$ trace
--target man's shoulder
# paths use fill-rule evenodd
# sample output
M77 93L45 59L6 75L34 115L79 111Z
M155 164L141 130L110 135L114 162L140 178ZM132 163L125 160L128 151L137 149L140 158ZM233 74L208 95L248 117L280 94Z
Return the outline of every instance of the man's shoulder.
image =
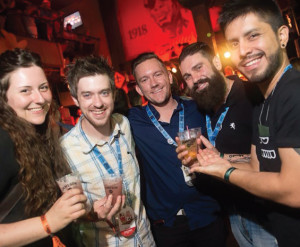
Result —
M128 114L128 118L130 122L140 118L142 117L143 119L146 113L146 109L145 106L135 106L131 108L130 107Z
M192 114L196 114L201 117L203 117L205 114L199 110L198 106L197 105L196 101L189 97L185 96L180 96L180 103L182 103L183 104L185 113L187 113L187 115Z
M79 140L80 134L78 130L78 124L80 123L77 123L74 127L60 138L60 142L63 148L64 147L71 145L74 145L79 143Z
M112 120L114 123L119 125L121 130L127 129L130 126L129 121L127 117L119 113L115 113L113 114L112 115Z
M264 99L264 98L257 84L249 82L250 81L244 81L240 79L234 81L234 86L239 98L241 99L250 101L250 103L254 106L260 104Z

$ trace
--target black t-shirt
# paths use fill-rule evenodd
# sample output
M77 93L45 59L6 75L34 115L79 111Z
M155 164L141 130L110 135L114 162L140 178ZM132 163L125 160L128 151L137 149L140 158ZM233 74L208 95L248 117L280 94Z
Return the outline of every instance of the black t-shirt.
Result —
M218 134L216 140L216 147L220 152L224 153L249 154L251 149L252 125L252 115L254 106L259 104L263 99L263 97L257 86L251 83L243 81L236 77L226 101L218 111L211 117L211 121L212 129L214 129L217 122L220 116L227 106L229 109L223 121L221 129Z
M282 77L276 86L274 91L269 96L261 106L256 108L254 113L253 132L253 142L256 147L256 152L260 165L260 170L268 172L280 172L281 168L281 161L279 156L278 149L286 147L293 148L300 148L300 72L290 68ZM268 210L269 227L278 240L280 246L292 247L295 246L300 246L300 210L292 208L271 202L267 202ZM264 127L258 127L259 124Z
M237 76L229 78L234 80L232 87L226 101L215 114L210 116L212 129L214 129L217 122L220 116L225 110L226 107L230 107L222 123L222 126L216 138L216 147L220 152L230 154L250 154L251 147L253 112L254 107L258 105L263 101L263 97L259 89L255 84L240 80ZM214 194L219 201L228 211L233 203L240 213L244 212L262 215L262 214L255 205L255 197L249 193L237 187L230 184L226 184L221 181L216 180L215 182L210 185ZM228 212L230 215L231 211Z
M1 128L0 129L0 204L9 192L18 182L18 173L20 168L15 158L15 154L14 145L8 133ZM59 232L55 233L66 246L80 246L75 239L80 239L76 236L79 232L75 225L70 224ZM1 223L10 223L26 219L27 218L24 211L24 202L22 198ZM53 246L51 237L48 237L25 246L36 247L51 247Z

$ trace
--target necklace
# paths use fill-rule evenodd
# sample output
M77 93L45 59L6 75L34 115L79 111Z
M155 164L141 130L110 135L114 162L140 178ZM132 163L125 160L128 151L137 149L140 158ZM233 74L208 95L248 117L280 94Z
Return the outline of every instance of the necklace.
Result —
M270 104L271 99L277 86L279 81L280 81L282 77L288 70L292 68L292 65L290 64L286 66L283 72L275 86L272 91L270 95L267 99L270 99L267 101L269 101L267 110L266 114L266 118L265 121L267 122L269 112ZM263 104L259 117L259 124L262 125L261 121L261 117L263 112L266 100L264 100Z

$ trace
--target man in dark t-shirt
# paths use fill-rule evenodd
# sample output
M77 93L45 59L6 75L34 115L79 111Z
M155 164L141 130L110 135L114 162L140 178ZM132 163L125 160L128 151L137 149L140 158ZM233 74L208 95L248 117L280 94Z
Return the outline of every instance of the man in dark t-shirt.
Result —
M262 100L262 96L257 86L241 80L236 76L226 78L221 71L222 67L219 59L208 45L202 42L196 42L184 48L179 58L181 72L193 97L197 102L199 109L206 114L206 118L207 136L211 144L206 143L206 146L214 147L232 162L240 161L247 161L249 157L251 145L252 127L252 114L254 106ZM244 247L253 246L259 247L270 246L275 246L276 241L274 237L268 232L264 228L263 222L256 217L261 213L259 207L255 202L256 198L248 193L230 185L225 185L220 183L214 190L217 196L229 215L232 231L239 245Z
M190 170L215 176L225 180L267 200L262 203L267 211L268 227L276 238L280 247L288 247L299 246L300 240L299 230L300 226L300 195L300 110L300 101L299 97L300 89L300 73L293 69L289 62L286 49L289 37L289 29L285 24L279 8L273 0L262 0L232 0L224 4L219 18L219 22L230 48L232 62L248 79L249 81L258 85L260 90L264 94L265 101L255 110L253 140L251 151L251 160L249 164L232 164L214 154L209 150L200 151L199 160L201 166L195 167Z

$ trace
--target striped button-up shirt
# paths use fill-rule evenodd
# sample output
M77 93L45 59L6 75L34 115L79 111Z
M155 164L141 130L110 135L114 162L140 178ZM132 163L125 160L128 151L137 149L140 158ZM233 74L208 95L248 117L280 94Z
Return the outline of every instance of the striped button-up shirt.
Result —
M94 201L105 196L105 190L102 181L102 177L108 172L93 150L98 149L112 169L119 171L117 156L116 138L118 138L121 152L123 172L123 192L126 196L126 204L133 208L135 214L137 229L134 235L130 237L117 236L105 221L101 221L94 223L82 223L80 227L83 238L84 244L89 247L98 246L144 246L146 247L155 245L150 229L150 225L146 215L145 209L141 201L140 194L140 174L138 165L135 154L134 143L131 133L129 123L127 118L119 114L113 114L111 119L112 129L113 131L109 141L95 140L92 136L88 136L82 129L81 124L83 118L82 116L76 126L61 138L61 143L63 150L72 170L79 172L84 192L88 199L88 207L91 208Z

